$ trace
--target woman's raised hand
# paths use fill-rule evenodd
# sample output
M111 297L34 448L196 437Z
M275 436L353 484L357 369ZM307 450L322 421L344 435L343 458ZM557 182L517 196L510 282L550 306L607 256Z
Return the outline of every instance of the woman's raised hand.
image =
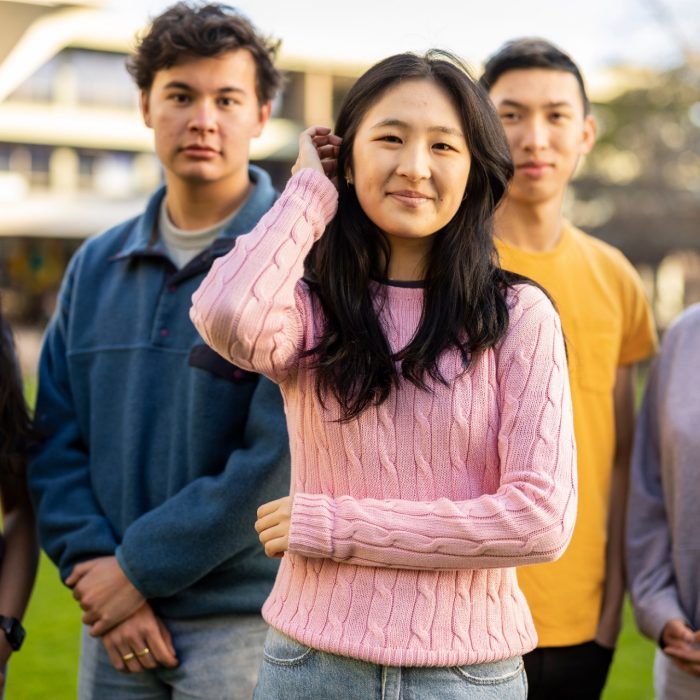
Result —
M292 174L296 174L300 170L304 168L312 168L324 173L337 187L337 166L339 149L342 139L332 133L328 127L314 126L302 132L299 139L299 154L292 170Z

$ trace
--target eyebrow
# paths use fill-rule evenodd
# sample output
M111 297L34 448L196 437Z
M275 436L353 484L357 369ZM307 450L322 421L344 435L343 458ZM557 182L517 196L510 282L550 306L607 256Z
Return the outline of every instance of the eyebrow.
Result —
M513 107L525 110L530 110L532 107L511 99L504 99L498 103L497 107ZM540 106L548 108L557 108L566 107L574 110L574 105L567 101L552 101Z
M163 87L166 89L178 89L193 92L197 91L190 85L181 81L170 81ZM215 91L220 94L225 93L235 93L246 94L244 89L233 86L223 86Z
M372 129L376 129L390 126L404 128L410 128L410 126L407 122L397 119L388 118L390 119L382 120L371 127ZM463 132L460 130L445 126L430 126L427 131L442 133L462 138L465 138Z

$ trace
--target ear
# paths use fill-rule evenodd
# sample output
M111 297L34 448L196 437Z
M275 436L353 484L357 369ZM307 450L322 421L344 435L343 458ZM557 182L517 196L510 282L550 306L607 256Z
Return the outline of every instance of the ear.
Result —
M597 123L593 115L588 114L584 119L580 152L583 156L590 152L595 144L597 136Z
M152 123L149 103L149 99L150 93L143 89L140 93L139 101L142 117L144 122L147 127L152 128Z
M271 113L272 106L271 101L266 101L260 108L258 120L258 125L252 137L259 137L261 134L270 117Z

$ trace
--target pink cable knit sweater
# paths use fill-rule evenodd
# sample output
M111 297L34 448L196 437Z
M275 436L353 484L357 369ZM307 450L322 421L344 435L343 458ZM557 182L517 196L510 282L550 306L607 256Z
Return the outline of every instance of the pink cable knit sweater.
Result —
M431 383L432 392L421 391L404 381L385 403L367 409L351 422L339 423L339 406L329 397L324 411L315 397L314 375L299 353L315 344L322 322L318 303L301 280L304 257L336 211L337 192L327 178L308 168L293 176L278 202L250 234L240 237L231 253L217 261L193 298L192 319L205 340L222 355L242 367L262 373L280 384L286 407L291 447L293 504L289 546L262 614L271 625L308 646L384 665L449 666L492 661L527 652L536 646L536 633L513 567L555 559L564 551L573 529L576 507L575 451L565 353L558 316L544 294L533 286L520 286L511 298L510 328L498 346L483 353L464 375L458 352L445 353L439 367L450 384ZM388 286L380 317L390 345L395 351L405 346L419 325L423 289Z

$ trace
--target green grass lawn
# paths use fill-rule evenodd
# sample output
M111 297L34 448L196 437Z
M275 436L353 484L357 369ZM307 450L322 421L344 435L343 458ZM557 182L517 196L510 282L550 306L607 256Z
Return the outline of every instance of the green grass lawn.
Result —
M28 633L25 645L20 653L13 657L8 678L7 700L73 700L76 696L76 684L80 628L78 607L67 589L60 583L56 569L49 560L43 557L33 597L25 621ZM636 632L630 609L626 606L623 630L603 700L652 700L652 665L654 646Z

